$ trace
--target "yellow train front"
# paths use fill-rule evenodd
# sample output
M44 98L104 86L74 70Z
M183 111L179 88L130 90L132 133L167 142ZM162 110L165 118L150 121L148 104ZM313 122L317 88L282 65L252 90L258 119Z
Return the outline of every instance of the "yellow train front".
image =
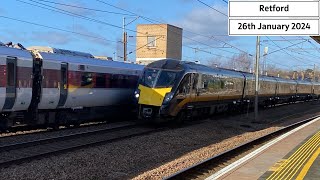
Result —
M171 117L174 117L176 114L170 106L172 105L172 100L178 85L179 80L183 76L184 72L179 61L171 60L160 60L150 64L145 67L140 80L138 88L135 93L138 103L138 118L144 120L157 121L164 120Z

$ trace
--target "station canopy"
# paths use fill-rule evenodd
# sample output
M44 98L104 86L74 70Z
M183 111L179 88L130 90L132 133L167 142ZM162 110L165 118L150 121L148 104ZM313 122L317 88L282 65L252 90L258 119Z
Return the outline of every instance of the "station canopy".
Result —
M320 36L311 36L312 39L316 41L316 42L320 44Z

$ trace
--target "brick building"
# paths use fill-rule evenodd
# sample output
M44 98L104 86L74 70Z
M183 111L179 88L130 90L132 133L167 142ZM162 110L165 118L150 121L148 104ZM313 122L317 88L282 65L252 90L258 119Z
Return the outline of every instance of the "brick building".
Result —
M181 60L182 56L182 28L181 28L167 24L142 24L137 26L137 30L136 47L137 48L136 55L136 62L140 64L148 64L154 61L161 59L167 59L165 58Z

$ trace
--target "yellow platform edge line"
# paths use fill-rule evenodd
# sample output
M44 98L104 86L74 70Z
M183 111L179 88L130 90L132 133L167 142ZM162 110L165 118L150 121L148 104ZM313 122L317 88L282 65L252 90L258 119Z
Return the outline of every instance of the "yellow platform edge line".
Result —
M312 142L303 144L304 148L304 149L299 151L298 155L287 163L285 168L281 169L282 172L278 176L277 178L290 179L292 178L301 167L307 160L311 155L310 153L312 153L317 150L317 145L320 139L320 133L318 133L313 136L313 137L315 136L317 137L313 138Z
M289 170L288 172L290 172L287 176L288 179L292 179L297 173L299 170L306 162L312 155L316 150L317 152L318 144L319 146L320 136L310 147L309 145L308 151L307 151L303 154L302 154L298 160L299 160L298 163L294 164L296 165L292 167L291 172Z
M301 146L300 146L298 150L296 150L294 154L292 154L280 167L279 166L277 170L270 175L267 179L270 180L277 178L277 179L280 177L277 177L282 175L284 171L282 170L286 170L289 166L287 165L291 164L297 160L296 157L300 157L301 156L300 152L304 152L305 150L310 148L307 147L311 144L314 144L314 140L315 142L319 142L317 140L319 139L320 131L319 131L306 142Z
M304 179L305 176L309 170L316 158L319 156L320 152L320 148L317 149L317 150L308 161L303 168L297 177L296 180L300 180Z

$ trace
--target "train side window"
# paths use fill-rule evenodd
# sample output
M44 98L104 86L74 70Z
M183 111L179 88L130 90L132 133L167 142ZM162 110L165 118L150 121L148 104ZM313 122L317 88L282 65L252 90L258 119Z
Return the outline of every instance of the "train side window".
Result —
M189 74L185 75L185 76L181 82L179 87L178 89L178 93L181 94L188 94L190 91L190 78L191 78L190 74Z
M96 73L96 83L95 87L98 88L105 88L106 82L106 78L103 73Z
M221 78L220 81L220 88L223 89L226 87L227 80L226 82L226 80Z
M197 89L198 84L199 74L193 74L193 83L192 88L193 90Z
M8 63L7 66L7 72L8 70L7 75L7 82L8 86L14 86L15 84L15 67L14 63Z
M210 76L209 79L208 84L208 88L209 88L211 92L215 92L221 89L221 83L220 78L214 76Z
M88 72L83 72L81 79L81 86L85 86L89 85L93 83L92 73Z
M231 78L227 78L229 79L226 79L226 81L224 81L224 87L227 89L235 89L234 85L235 87L235 79ZM223 82L223 81L221 81L221 85Z
M202 75L202 77L201 82L202 80L201 84L201 88L204 89L208 89L208 75L204 75L206 74Z

